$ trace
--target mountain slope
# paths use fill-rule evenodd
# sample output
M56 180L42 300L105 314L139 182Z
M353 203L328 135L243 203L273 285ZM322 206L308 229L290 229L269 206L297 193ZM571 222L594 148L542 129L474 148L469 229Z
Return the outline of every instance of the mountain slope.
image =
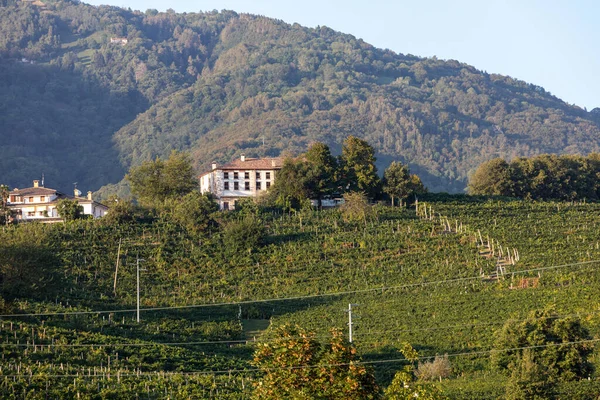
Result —
M111 7L93 7L76 3L58 2L41 11L22 4L3 7L2 13L29 13L47 21L35 43L45 42L36 56L50 67L58 66L75 78L95 82L109 94L120 93L132 99L117 119L100 96L84 92L85 99L103 118L104 124L81 118L103 133L96 138L111 156L95 165L101 176L76 168L77 173L94 188L116 180L128 168L150 158L167 155L173 149L191 151L199 171L213 161L225 162L242 152L252 156L277 155L286 150L303 151L312 140L324 141L339 150L343 138L351 134L367 139L377 150L381 170L393 160L406 161L432 190L462 191L468 174L480 163L496 156L508 158L544 153L587 153L599 150L600 129L597 115L569 105L539 87L504 76L482 72L460 62L420 58L378 49L356 38L323 27L311 29L263 17L227 12L177 14L148 11L144 14ZM21 58L31 46L23 48L24 39L0 43L0 54ZM2 172L0 178L10 184L23 178L11 172ZM3 167L17 156L18 148L4 152ZM112 36L128 37L126 46L109 43ZM59 141L83 134L66 130ZM80 117L75 105L66 105L68 112Z

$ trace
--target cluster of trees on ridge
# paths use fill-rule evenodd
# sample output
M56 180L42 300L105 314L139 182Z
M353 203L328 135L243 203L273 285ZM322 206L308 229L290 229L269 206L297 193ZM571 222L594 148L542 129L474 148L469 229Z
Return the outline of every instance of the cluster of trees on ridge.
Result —
M539 152L584 154L599 150L599 114L566 104L539 87L505 76L485 73L458 61L421 58L378 49L360 40L324 27L310 29L263 17L226 11L177 14L152 10L141 12L106 6L95 7L76 1L46 1L44 9L30 2L7 0L0 2L0 73L0 118L7 133L0 148L0 181L19 187L43 170L51 186L64 191L75 181L92 189L119 181L129 168L158 157L167 158L171 150L190 151L196 168L203 169L212 161L225 162L243 150L248 156L276 156L286 150L301 154L314 141L329 143L338 152L349 133L370 142L378 154L380 171L392 159L405 159L431 190L463 191L468 172L496 155L509 159ZM127 45L109 43L111 37L128 38Z
M529 158L522 157L514 159L509 163L501 158L494 159L480 165L470 179L468 189L470 194L481 195L499 195L526 199L543 200L553 199L560 200L588 200L597 201L600 197L600 154L594 153L587 156L567 155L558 156L545 154Z
M384 194L390 196L393 207L396 199L402 200L414 195L425 193L426 189L417 175L411 174L408 167L399 162L393 162L385 171L381 180L377 173L375 150L366 141L350 135L343 143L341 155L337 158L332 155L329 146L323 143L317 142L311 145L307 152L296 158L287 157L282 168L277 174L277 178L274 185L267 195L267 200L284 209L298 209L310 199L316 199L320 209L322 200L327 197L338 196L352 192L361 192L371 200L381 198Z

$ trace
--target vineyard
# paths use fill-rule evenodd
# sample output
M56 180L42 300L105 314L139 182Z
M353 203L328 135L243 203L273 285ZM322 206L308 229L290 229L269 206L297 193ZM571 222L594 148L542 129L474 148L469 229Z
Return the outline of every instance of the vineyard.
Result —
M354 343L363 361L372 367L381 386L387 386L395 373L406 363L400 351L403 342L411 343L423 358L447 354L453 373L438 385L449 398L496 398L502 395L505 377L491 368L489 359L498 331L509 318L524 319L531 310L551 307L558 315L580 317L596 342L600 337L600 235L600 204L506 201L453 197L422 202L410 209L375 206L371 215L362 221L346 221L340 210L304 211L293 214L263 213L259 215L267 233L258 246L230 245L220 229L204 236L192 235L176 224L165 222L110 225L95 221L81 221L55 226L25 225L3 228L0 239L3 250L24 258L15 248L27 242L25 269L3 277L3 286L23 280L30 285L5 301L0 326L0 393L3 398L248 398L260 373L251 363L255 342L272 340L272 328L291 321L325 339L332 326L347 330L347 304L355 304ZM600 383L593 377L589 380L565 384L559 388L565 398L587 398L600 390ZM140 323L136 321L137 269L140 264ZM600 358L595 351L591 360L600 367ZM240 218L233 213L224 218Z

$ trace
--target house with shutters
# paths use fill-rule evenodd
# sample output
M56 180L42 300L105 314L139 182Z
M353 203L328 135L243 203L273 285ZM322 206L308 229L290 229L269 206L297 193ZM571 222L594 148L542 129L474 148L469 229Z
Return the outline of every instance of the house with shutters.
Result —
M235 204L237 200L244 198L255 197L269 189L276 179L276 174L281 168L283 164L283 159L279 158L248 158L243 155L238 159L227 164L219 166L217 163L213 163L211 170L199 176L201 193L211 193L215 198L218 203L221 210L231 210L235 209Z
M90 215L94 218L99 218L105 215L108 210L107 206L93 200L92 196L92 192L88 192L86 197L82 197L82 193L76 189L74 191L74 196L69 196L54 189L47 188L40 184L39 180L33 180L33 187L21 189L15 188L9 193L7 204L17 222L29 222L36 221L46 223L61 222L62 218L58 214L56 207L59 200L67 198L76 200L83 208L84 215Z

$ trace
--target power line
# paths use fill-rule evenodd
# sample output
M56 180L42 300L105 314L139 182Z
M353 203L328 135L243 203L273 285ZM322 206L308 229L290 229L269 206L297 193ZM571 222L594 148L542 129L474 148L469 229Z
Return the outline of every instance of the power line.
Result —
M212 307L241 305L272 302L283 301L301 300L325 297L332 297L352 294L403 289L426 286L465 281L480 280L482 276L476 276L464 277L425 282L391 286L383 286L375 288L362 289L307 295L254 300L249 300L215 303L206 303L193 305L177 306L171 306L147 308L142 308L139 310L145 312L175 310L181 309L207 308ZM116 313L132 313L137 311L137 309L119 309L115 310L87 311L61 312L31 313L9 314L0 314L0 318L21 317L48 316L81 315ZM509 273L513 275L557 269L591 264L600 262L600 260L590 260L581 262L513 271Z

